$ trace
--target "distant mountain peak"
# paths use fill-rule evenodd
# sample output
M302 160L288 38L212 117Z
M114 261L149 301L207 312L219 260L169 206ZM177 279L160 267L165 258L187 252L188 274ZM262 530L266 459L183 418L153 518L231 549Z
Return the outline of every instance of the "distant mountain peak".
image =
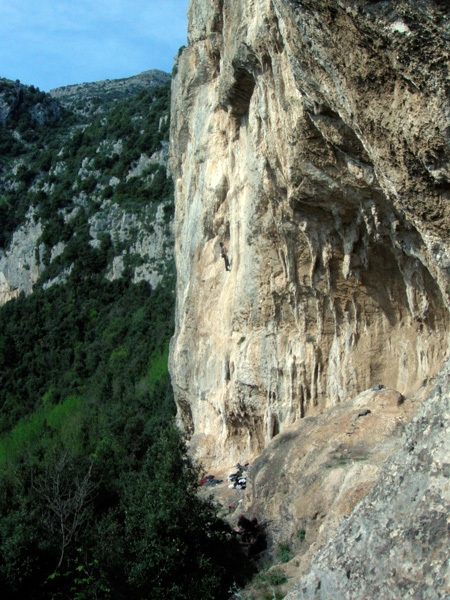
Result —
M137 92L143 89L152 89L160 86L170 80L171 75L163 71L154 69L144 71L137 75L125 78L115 79L107 79L94 82L88 82L64 86L52 89L48 92L51 96L59 100L62 104L68 108L73 108L74 103L81 99L86 99L98 97L107 102L128 96Z

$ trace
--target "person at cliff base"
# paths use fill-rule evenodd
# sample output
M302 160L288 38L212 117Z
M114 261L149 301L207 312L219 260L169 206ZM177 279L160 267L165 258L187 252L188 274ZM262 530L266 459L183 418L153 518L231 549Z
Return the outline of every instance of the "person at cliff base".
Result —
M241 536L240 540L244 542L251 533L253 529L252 522L244 515L240 513L236 527L233 529L232 534L236 536Z
M245 547L244 551L248 556L257 554L266 548L266 540L263 528L261 527L256 518L249 519L242 514L238 518L237 526L232 531L232 535L238 540L241 545Z

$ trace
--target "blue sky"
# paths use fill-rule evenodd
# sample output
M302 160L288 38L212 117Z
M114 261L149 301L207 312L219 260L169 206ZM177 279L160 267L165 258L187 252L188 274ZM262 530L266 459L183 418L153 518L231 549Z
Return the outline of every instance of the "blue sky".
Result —
M186 45L188 0L0 0L0 76L38 87L44 91L70 84L128 77L149 69L155 68L170 72L173 65L173 59L181 45Z

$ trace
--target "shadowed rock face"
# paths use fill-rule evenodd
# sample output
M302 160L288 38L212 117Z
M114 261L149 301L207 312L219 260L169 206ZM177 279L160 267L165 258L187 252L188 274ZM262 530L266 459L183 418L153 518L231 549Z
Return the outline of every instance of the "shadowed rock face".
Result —
M450 256L448 241L450 186L449 160L450 104L448 71L450 25L447 4L424 0L419 3L401 2L257 0L235 2L192 0L189 9L189 45L179 58L173 86L171 146L171 167L176 183L176 250L178 274L176 330L171 349L171 370L180 420L191 437L191 449L206 465L247 459L259 454L276 434L381 382L409 396L438 371L447 352ZM232 271L226 272L218 243L226 245Z

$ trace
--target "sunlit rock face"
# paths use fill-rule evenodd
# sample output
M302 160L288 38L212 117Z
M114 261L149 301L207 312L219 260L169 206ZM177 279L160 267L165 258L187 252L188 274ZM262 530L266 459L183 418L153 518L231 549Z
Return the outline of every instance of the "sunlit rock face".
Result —
M408 396L439 370L448 349L450 183L449 179L450 87L447 75L450 30L447 4L424 0L419 3L318 0L191 0L189 11L189 44L178 60L172 98L171 169L176 181L176 252L178 275L176 329L171 350L171 370L180 421L191 438L192 452L211 465L254 457L279 433L300 420L353 397L379 382ZM225 244L232 270L226 271L219 243Z
M39 241L42 231L42 227L40 221L35 218L33 210L29 210L25 224L15 231L9 248L5 251L0 250L0 306L12 299L17 298L20 292L27 294L31 293L33 286L39 277L42 266L40 255L41 253Z

